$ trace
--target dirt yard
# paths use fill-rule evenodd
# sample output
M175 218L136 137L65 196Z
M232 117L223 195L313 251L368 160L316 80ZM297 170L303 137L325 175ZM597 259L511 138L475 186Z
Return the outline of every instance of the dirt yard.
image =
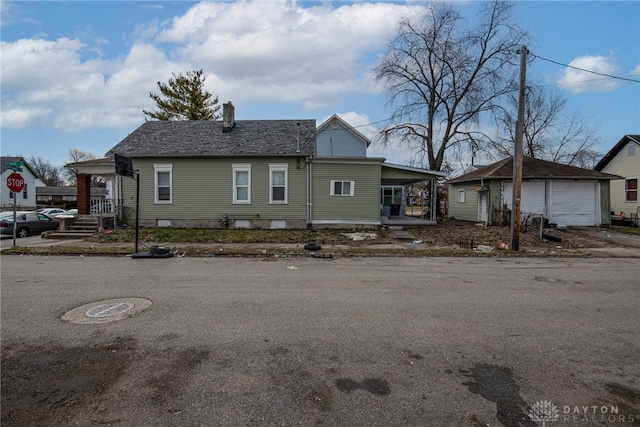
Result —
M440 220L436 226L405 228L405 230L430 247L437 248L459 248L461 244L469 244L473 239L473 245L483 245L495 247L501 242L508 245L510 241L510 227L477 225L470 222L445 218ZM612 247L617 245L604 239L591 237L577 228L569 227L565 232L549 228L544 230L545 233L563 239L559 242L539 238L537 230L530 229L520 233L520 250L541 250L593 248Z

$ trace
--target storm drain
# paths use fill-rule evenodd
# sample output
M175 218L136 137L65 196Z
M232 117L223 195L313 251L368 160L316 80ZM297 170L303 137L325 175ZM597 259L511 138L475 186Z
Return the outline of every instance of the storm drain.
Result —
M149 300L141 298L118 298L116 299L104 300L83 305L69 311L62 316L61 320L73 323L88 324L101 324L120 320L134 316L147 309L153 303Z

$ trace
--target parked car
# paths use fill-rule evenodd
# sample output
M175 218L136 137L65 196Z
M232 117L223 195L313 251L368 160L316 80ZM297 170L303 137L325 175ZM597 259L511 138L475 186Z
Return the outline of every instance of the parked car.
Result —
M78 214L78 209L71 209L63 213L54 215L53 219L59 220L64 219L76 218Z
M30 211L18 211L16 214L16 236L21 238L33 234L39 234L45 231L54 230L58 229L59 225L59 221L53 219L43 213ZM7 211L0 214L0 234L9 235L13 235L14 221L13 211Z
M36 211L36 212L44 214L52 218L54 218L55 215L62 214L66 212L64 209L58 208L42 208L37 210Z

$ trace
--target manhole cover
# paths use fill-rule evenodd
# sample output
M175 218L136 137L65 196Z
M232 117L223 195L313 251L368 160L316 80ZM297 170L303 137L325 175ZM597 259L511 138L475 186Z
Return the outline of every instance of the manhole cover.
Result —
M121 302L117 303L113 303L103 304L92 308L85 313L86 316L93 318L101 318L106 317L113 316L124 313L134 308L134 304L130 302Z
M150 307L152 303L150 300L139 298L120 298L116 299L105 300L86 304L69 311L62 316L61 320L74 323L87 324L98 324L111 322L131 317L136 315Z

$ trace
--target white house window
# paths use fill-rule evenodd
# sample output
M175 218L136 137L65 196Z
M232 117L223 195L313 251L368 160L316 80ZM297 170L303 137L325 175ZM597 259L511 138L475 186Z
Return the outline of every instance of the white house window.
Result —
M625 202L638 202L638 178L633 178L631 179L625 179Z
M172 164L154 164L154 176L155 181L154 185L155 189L155 204L172 204Z
M288 199L287 193L288 175L288 164L269 164L270 176L270 184L269 182L270 194L269 203L274 204L286 204Z
M233 204L251 204L251 164L232 164L233 174Z
M22 196L24 200L28 199L27 187L27 183L25 183L24 186L22 193ZM14 198L14 193L11 191L9 191L9 198L12 199ZM18 195L16 193L16 199Z
M337 181L331 180L330 195L335 196L354 196L355 185L355 181Z
M635 156L636 154L636 143L630 143L627 147L627 156L630 157Z
M461 189L459 190L458 191L458 203L465 203L466 199L466 193L465 189Z

